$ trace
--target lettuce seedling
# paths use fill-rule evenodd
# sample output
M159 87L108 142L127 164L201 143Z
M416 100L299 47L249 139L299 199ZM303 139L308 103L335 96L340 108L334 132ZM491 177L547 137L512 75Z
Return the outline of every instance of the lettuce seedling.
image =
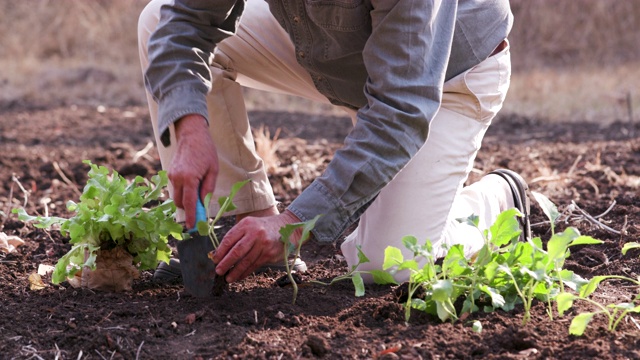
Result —
M131 183L115 171L110 172L106 167L93 164L87 159L84 163L90 165L89 178L78 203L71 201L67 202L67 209L76 214L70 218L31 216L22 208L13 210L21 220L34 223L36 228L49 228L55 224L59 224L61 233L70 237L71 250L58 261L52 276L52 282L57 284L73 276L85 266L95 270L98 249L110 249L120 247L133 256L133 263L140 270L155 269L159 261L168 262L171 250L168 246L168 237L172 236L177 239L182 239L182 226L173 220L176 208L172 200L168 199L157 205L147 209L148 204L157 202L169 181L166 174L163 170L151 178L151 184L139 175Z

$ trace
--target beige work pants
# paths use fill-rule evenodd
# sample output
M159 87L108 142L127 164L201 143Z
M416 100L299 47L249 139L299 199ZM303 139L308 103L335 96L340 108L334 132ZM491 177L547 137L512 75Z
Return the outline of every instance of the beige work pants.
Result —
M383 190L363 215L357 228L342 244L341 249L350 267L357 262L356 246L360 246L371 262L361 266L359 270L380 269L385 248L390 245L400 248L408 258L412 254L403 248L401 240L404 235L414 235L421 241L430 239L436 248L457 243L464 244L467 255L476 252L483 243L479 230L455 220L475 213L481 217L480 229L487 229L501 211L514 204L506 184L496 176L488 176L469 186L463 188L485 132L504 101L510 78L510 57L508 48L445 84L442 107L432 122L427 142L414 158ZM237 34L218 45L211 68L214 78L212 90L208 99L211 135L215 142L221 166L215 196L227 196L232 183L250 178L254 181L235 198L239 213L265 209L276 203L261 160L256 154L240 86L292 95L326 103L327 99L316 90L308 73L296 62L293 46L288 36L271 15L265 1L248 0ZM160 6L168 0L152 0L139 17L139 47L142 70L148 65L147 50L148 38L158 23ZM175 148L162 146L156 133L156 141L163 168L169 168ZM148 96L151 118L155 132L157 127L157 107L152 98ZM406 280L406 274L395 275L400 282ZM348 114L355 122L355 112ZM215 203L210 211L218 211Z

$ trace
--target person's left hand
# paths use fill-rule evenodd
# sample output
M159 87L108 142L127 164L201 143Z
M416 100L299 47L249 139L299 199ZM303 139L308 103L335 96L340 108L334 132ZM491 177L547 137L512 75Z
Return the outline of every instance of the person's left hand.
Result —
M217 264L215 272L219 275L226 275L226 281L230 283L243 279L252 273L259 267L266 264L284 261L284 244L280 241L281 235L279 231L285 225L301 222L292 212L286 211L277 215L266 217L246 217L236 224L223 238L213 257L213 261ZM291 240L295 244L300 239L297 230Z

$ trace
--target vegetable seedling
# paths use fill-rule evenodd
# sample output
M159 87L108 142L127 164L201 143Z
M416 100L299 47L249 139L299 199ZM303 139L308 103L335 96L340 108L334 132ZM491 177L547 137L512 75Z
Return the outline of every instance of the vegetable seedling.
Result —
M130 263L138 270L155 269L159 261L168 262L171 250L168 246L168 236L182 239L182 226L174 221L174 216L176 208L172 200L168 199L156 206L147 209L148 204L157 202L169 181L165 172L161 171L151 178L151 184L139 175L130 183L115 171L110 172L106 167L93 164L88 160L83 162L90 166L89 178L78 203L71 201L67 202L67 209L76 214L70 218L31 216L22 208L12 210L19 215L20 220L34 223L34 227L47 229L59 223L61 234L70 237L71 250L57 261L52 277L52 283L57 284L73 277L83 269L95 271L99 254L118 248L132 257ZM131 280L114 279L115 284L105 284L106 289L129 289ZM101 288L100 284L87 286L93 288Z

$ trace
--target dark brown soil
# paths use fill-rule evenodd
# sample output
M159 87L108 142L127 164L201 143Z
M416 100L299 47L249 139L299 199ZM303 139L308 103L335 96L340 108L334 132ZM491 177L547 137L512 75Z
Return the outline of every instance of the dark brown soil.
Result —
M567 334L571 316L549 318L544 304L534 304L531 323L521 327L523 312L521 305L510 312L475 313L464 321L443 323L432 317L414 313L409 324L404 321L402 305L395 301L392 286L369 286L364 297L355 297L353 287L348 281L329 287L306 285L300 288L296 305L292 305L292 289L274 284L284 273L273 271L249 277L246 281L230 285L222 296L205 300L188 296L180 283L162 284L154 282L149 271L135 281L131 292L106 293L50 284L42 290L30 290L28 277L42 264L53 265L69 248L68 240L55 231L46 232L16 220L10 208L26 205L27 212L44 214L46 201L50 215L67 216L66 200L76 200L85 182L88 169L82 159L109 166L127 177L138 175L149 177L161 168L155 149L136 155L153 139L147 112L144 107L116 108L100 112L92 108L57 108L0 110L0 211L0 231L23 238L27 243L11 254L0 253L0 359L178 359L233 358L286 359L303 358L352 359L640 359L639 315L623 320L615 333L607 332L605 317L597 316L582 338ZM520 172L530 181L531 188L546 195L564 211L573 202L593 217L607 212L598 219L616 232L597 227L576 211L558 227L575 226L583 233L604 240L604 244L574 250L566 266L584 276L615 274L637 277L640 272L640 251L634 250L622 256L622 245L640 238L640 124L620 123L605 125L589 123L555 124L502 115L488 132L470 181L495 168L504 166ZM255 127L265 123L273 131L282 128L278 154L281 170L271 179L279 199L286 205L300 190L290 188L291 162L298 160L303 187L323 169L349 128L349 119L315 116L307 122L309 115L256 112L251 114ZM305 279L327 280L347 271L337 245L307 244L302 251L310 268ZM631 301L640 289L620 282L604 284L595 297L605 303ZM539 206L532 207L533 235L548 238L549 226ZM484 330L479 334L472 331L468 321L481 320Z

